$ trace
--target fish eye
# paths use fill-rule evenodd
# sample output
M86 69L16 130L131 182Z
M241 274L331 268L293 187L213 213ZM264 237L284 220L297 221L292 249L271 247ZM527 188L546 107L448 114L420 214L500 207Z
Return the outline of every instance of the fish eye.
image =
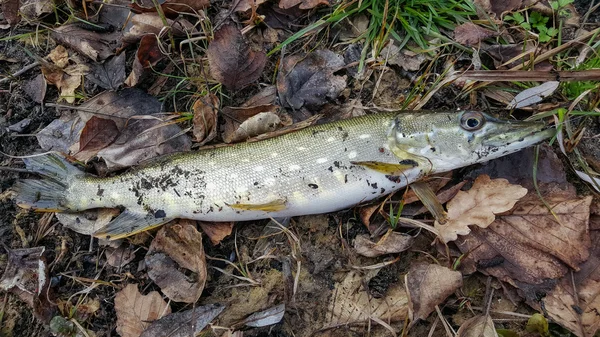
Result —
M473 131L481 129L485 123L485 118L482 113L473 111L467 111L462 114L460 122L462 129L469 131Z

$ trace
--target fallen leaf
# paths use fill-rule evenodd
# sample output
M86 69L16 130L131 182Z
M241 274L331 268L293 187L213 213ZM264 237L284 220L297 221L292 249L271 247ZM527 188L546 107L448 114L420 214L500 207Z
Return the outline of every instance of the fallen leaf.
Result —
M468 253L462 261L464 272L478 270L520 288L524 284L537 285L550 280L559 278L566 274L569 267L576 269L579 264L587 259L590 242L588 232L589 211L592 197L579 198L569 193L561 195L556 192L543 194L543 202L536 193L532 192L526 197L517 202L513 210L505 214L497 216L495 221L485 229L475 227L469 235L460 237L456 243L461 252ZM550 213L544 201L557 217Z
M335 100L346 86L346 76L342 76L334 75L335 72L343 68L345 64L342 57L328 50L319 50L306 55L308 56L294 55L284 58L277 79L277 87L280 99L284 106L299 110L303 107L310 109L318 108L329 100Z
M59 45L53 49L48 55L48 56L54 63L54 64L60 68L64 68L68 65L69 61L69 56L67 50L61 45Z
M125 68L126 53L124 52L119 55L112 57L105 62L100 64L96 63L92 63L92 68L90 73L86 75L86 79L95 84L107 90L117 90L123 83L126 77Z
M488 29L482 27L475 24L471 22L466 22L456 27L454 31L454 40L459 43L463 45L469 46L473 46L478 45L482 41L490 37L497 36L498 33Z
M117 268L121 268L123 267L135 259L135 254L132 246L127 243L122 243L119 247L115 248L111 247L107 247L105 251L106 260L109 265Z
M102 35L98 33L81 28L77 25L74 24L70 25L64 25L52 30L51 36L59 43L66 45L96 62L103 61L113 54L110 44L114 40L111 40L111 36L106 34Z
M209 94L198 99L197 99L193 106L193 130L194 140L202 145L203 145L213 140L216 136L218 127L217 123L219 106L220 103L218 98L213 94Z
M475 0L474 3L477 8L485 11L488 13L496 15L497 19L501 17L503 13L510 12L520 8L523 4L523 0L508 0L504 1L490 0ZM483 15L479 15L480 17ZM484 16L482 19L486 17Z
M43 103L45 96L47 87L47 83L45 79L43 74L39 74L34 78L27 82L23 89L28 96L36 103Z
M239 0L233 10L233 11L238 12L245 12L253 8L257 8L262 4L268 1L266 0Z
M281 118L282 115L278 113L279 107L272 104L267 105L244 107L227 107L222 110L225 122L222 127L222 138L227 143L243 141L254 136L276 130L280 125L284 123ZM284 124L290 124L289 122Z
M81 133L79 141L79 151L98 151L110 145L119 135L119 131L116 124L113 120L96 117L97 116L92 116L86 123Z
M147 34L141 38L137 52L133 62L132 71L125 81L126 86L132 87L138 84L146 73L161 60L162 60L164 56L159 46L159 40L154 34Z
M30 20L34 21L41 16L45 14L53 12L55 8L55 3L51 0L21 0L20 12L22 16Z
M594 336L600 327L600 288L600 216L595 216L590 219L591 240L592 240L590 256L583 264L579 265L579 270L576 272L567 273L558 283L555 288L542 299L543 306L551 319L569 330L574 334L581 337L588 336Z
M516 109L528 106L540 102L545 98L551 96L556 90L561 82L555 81L548 81L540 85L524 90L518 94L514 98L507 107L509 109Z
M469 226L474 225L484 228L491 224L495 220L495 215L512 209L515 204L519 199L527 194L527 189L517 185L512 185L505 179L497 179L491 180L487 175L482 175L477 178L474 183L472 188L467 192L459 191L453 199L447 204L448 214L447 220L443 225L435 221L435 228L439 231L440 237L446 243L457 239L459 235L467 235L471 231Z
M301 9L311 9L316 7L320 5L330 6L330 4L329 0L280 0L279 3L279 7L283 9L288 9L299 5L300 10Z
M145 259L148 270L148 275L161 289L164 294L172 300L177 302L194 303L201 297L207 275L207 270L201 235L195 228L195 222L187 220L180 220L179 223L163 227L152 242ZM192 276L182 272L180 268L190 271Z
M117 293L114 299L114 308L116 312L117 320L116 332L122 337L139 337L146 328L153 322L171 313L171 309L161 296L157 291L153 291L146 295L141 295L136 284L128 284L126 287Z
M207 53L211 73L213 77L227 88L231 90L238 90L257 80L261 75L266 63L266 55L263 51L258 52L251 50L243 35L233 24L227 24L220 28L214 35L214 39L209 45Z
M35 135L41 148L45 151L57 151L65 153L69 153L69 149L74 143L78 142L80 133L85 124L81 119L75 118L69 112L64 112L60 118L56 119Z
M8 23L12 27L16 25L20 20L19 14L20 0L5 0L0 3L3 15L4 13L4 18Z
M262 327L271 325L279 323L282 320L285 313L285 304L282 304L275 306L260 312L254 313L245 319L243 323L247 326L252 327Z
M167 315L154 322L142 333L140 337L161 337L165 336L172 337L181 337L196 336L226 308L218 304L210 304L204 306L196 307L187 311L174 313Z
M277 89L275 85L270 85L265 87L259 92L248 99L241 107L252 107L274 105L277 94Z
M490 315L479 315L469 319L462 324L457 332L457 337L498 337L494 324Z
M8 256L8 260L0 281L0 290L9 291L16 295L32 309L35 317L44 322L49 322L56 310L56 306L49 296L51 293L47 264L44 256L45 247L39 247L16 249L10 249L6 248Z
M204 233L208 236L211 241L212 245L218 245L223 239L231 234L233 229L234 223L232 222L215 222L211 223L207 222L202 222L198 222Z
M362 286L364 280L359 271L350 271L341 282L335 284L332 297L328 308L330 320L327 327L335 327L348 324L363 323L367 322L374 318L389 322L401 321L407 319L408 307L408 299L406 291L401 284L397 283L393 284L387 291L384 297L380 298L373 298Z
M429 264L417 263L412 265L409 271L405 277L405 283L408 299L409 317L411 321L411 325L415 323L419 320L424 319L440 304L450 295L462 286L462 273L436 264Z
M182 18L176 20L166 19L166 24L157 13L145 13L134 15L128 22L125 31L124 30L122 41L127 44L134 44L146 35L154 35L158 36L163 29L169 29L174 36L182 37L192 33L195 31L194 26L188 21Z
M297 22L305 15L305 11L297 7L294 7L286 9L280 8L274 1L270 1L258 8L257 13L265 17L264 22L267 26L276 29L281 29L294 32L300 29L301 25Z
M375 242L371 241L368 235L360 235L355 238L354 243L354 247L357 253L360 255L368 257L375 257L387 254L398 253L406 250L410 248L414 241L414 237L412 236L397 232L392 231L388 231L379 241Z
M423 53L416 53L411 51L407 49L401 49L397 46L391 41L387 46L382 49L379 55L387 60L387 64L396 65L402 68L407 71L418 71L423 63L427 60L427 56Z

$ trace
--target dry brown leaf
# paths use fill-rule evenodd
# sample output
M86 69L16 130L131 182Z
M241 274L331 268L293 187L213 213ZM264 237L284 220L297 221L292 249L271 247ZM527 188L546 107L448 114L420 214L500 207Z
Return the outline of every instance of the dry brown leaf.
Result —
M362 287L363 279L359 271L350 271L342 281L336 284L333 291L334 295L331 299L328 311L331 318L328 327L367 322L373 317L380 319L386 322L403 320L407 318L408 306L408 298L405 290L400 283L393 284L387 291L383 298L374 298Z
M210 6L210 0L167 0L165 1L161 1L161 8L165 15L169 17L177 17L180 13L198 14L198 12ZM156 12L157 10L155 4L152 0L139 0L130 5L130 6L134 12Z
M328 0L280 0L279 3L279 7L283 9L288 9L294 7L298 5L300 9L311 9L316 7L320 5L330 6L330 1Z
M383 48L379 55L387 60L388 64L396 65L401 67L407 71L418 71L423 63L428 59L425 53L416 53L405 48L401 49L393 43L389 43L386 47Z
M444 224L439 224L436 220L435 227L439 232L442 240L446 243L457 239L459 235L467 235L470 231L469 226L474 225L484 228L491 224L495 218L495 214L501 213L510 210L519 199L527 194L527 189L517 185L512 185L505 179L496 179L492 180L486 175L482 175L476 179L471 189L467 192L459 191L455 197L447 204L448 214L448 221Z
M75 91L81 84L81 76L71 76L65 74L62 78L56 85L60 92L59 103L63 99L68 103L74 103L75 99Z
M212 93L197 99L193 106L193 130L194 140L202 145L203 145L212 140L216 137L218 128L217 121L218 112L220 103L218 98Z
M477 270L496 277L515 286L524 283L534 285L541 284L548 280L562 277L570 267L574 269L588 257L589 239L588 229L589 211L592 197L579 198L569 193L561 196L556 192L544 194L545 201L560 222L549 211L534 191L525 198L517 203L511 212L500 216L486 229L475 228L470 235L459 238L456 243L461 251L468 254L462 262L466 272Z
M60 68L64 68L68 65L69 61L69 56L67 50L61 45L59 45L53 49L48 55L48 56L52 61L57 66Z
M145 259L148 270L148 275L161 289L164 294L171 299L178 302L193 303L199 299L202 293L207 276L206 263L201 234L196 230L194 221L180 219L179 223L163 227L152 242ZM189 276L180 270L182 268L191 271L193 276Z
M412 265L408 273L405 277L405 283L409 299L409 315L412 325L419 320L424 319L435 309L435 306L440 304L450 295L460 287L462 286L462 273L436 264L428 264L418 263Z
M188 21L182 18L176 20L166 19L166 23L167 27L165 27L165 23L157 13L144 13L134 15L128 23L127 28L123 35L122 41L130 44L138 42L143 36L150 34L153 35L159 35L161 30L167 28L176 36L186 36L187 33L194 33L194 26Z
M507 0L503 1L493 0L475 0L474 3L477 8L485 11L491 14L495 14L497 18L501 17L503 13L511 12L512 11L521 8L523 4L523 0ZM479 15L481 19L486 19L485 15Z
M5 0L1 2L1 9L5 19L11 27L17 24L20 20L19 12L20 0Z
M36 103L43 103L45 96L47 87L47 83L43 74L39 74L34 78L27 82L24 88L25 93Z
M542 300L545 310L553 320L569 330L576 335L581 337L594 336L600 327L600 275L600 216L595 216L590 219L590 229L593 242L591 246L592 250L590 254L590 258L581 265L578 272L566 274L559 282L555 288Z
M200 227L201 227L203 232L208 236L214 246L215 245L219 244L223 239L231 234L235 222L212 222L214 223L206 222L199 222Z
M31 20L35 20L44 14L53 12L55 8L55 3L51 0L21 0L20 12L22 16Z
M87 121L81 133L79 143L79 151L98 151L108 146L118 137L119 133L116 123L113 120L101 118L94 116Z
M113 49L110 45L114 41L110 35L102 35L98 33L83 29L74 24L72 25L64 25L59 27L52 31L52 37L57 40L61 44L66 45L91 59L96 62L104 60L113 54Z
M105 251L106 260L109 265L118 268L120 268L126 265L135 259L135 255L134 251L130 245L126 243L122 243L119 247L114 248L112 247L107 247Z
M114 306L117 317L117 324L116 329L121 337L139 337L146 328L154 321L162 317L171 313L171 309L161 296L157 291L153 291L146 295L141 295L136 284L129 284L115 295Z
M454 31L454 37L455 41L461 44L468 46L473 46L478 45L482 41L490 37L498 35L498 33L488 29L482 27L475 24L471 22L467 22L456 27Z
M272 104L267 105L244 107L227 107L223 109L223 115L225 122L222 127L222 138L227 143L243 141L254 136L276 130L283 123L281 118L283 115L278 113L279 107Z
M180 337L201 336L200 332L224 310L225 306L217 304L212 304L204 306L196 307L186 311L173 313L162 318L154 322L144 331L140 337Z
M277 94L277 88L273 85L269 85L256 94L249 98L241 107L251 107L262 106L273 105L275 101Z
M355 238L354 243L354 247L357 253L360 255L368 257L375 257L387 254L398 253L406 250L411 247L414 241L414 237L412 236L397 232L392 231L388 231L379 241L375 242L371 241L368 235L360 235Z
M141 38L134 62L132 67L132 71L125 81L125 84L130 87L137 85L142 79L144 75L164 57L159 46L159 40L154 34L147 34Z
M253 8L257 8L262 4L268 1L266 0L241 0L237 2L237 4L233 10L236 12L245 12Z
M346 87L346 76L342 76L334 75L335 72L346 66L342 57L328 50L318 50L305 56L297 54L287 57L282 62L281 69L278 74L277 81L277 88L282 105L298 110L304 107L311 109L315 109L325 104L329 100L334 100Z
M469 319L462 324L457 332L457 337L498 337L494 324L490 315L479 315Z
M231 90L238 90L257 80L261 75L266 63L266 54L262 51L257 52L251 49L240 31L232 24L227 24L220 28L214 35L214 39L210 44L207 53L211 73L213 77L227 88Z

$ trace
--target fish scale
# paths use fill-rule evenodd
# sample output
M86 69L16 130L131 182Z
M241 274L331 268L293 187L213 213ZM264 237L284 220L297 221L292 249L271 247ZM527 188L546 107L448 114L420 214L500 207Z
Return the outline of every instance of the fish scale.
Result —
M117 176L102 178L86 174L58 155L39 156L25 159L27 169L46 177L41 180L24 179L15 186L17 204L23 207L49 211L78 211L102 207L118 207L125 210L95 236L117 238L155 227L172 219L181 218L209 221L239 221L330 212L348 208L393 192L429 174L446 171L506 155L550 137L554 133L541 122L513 122L501 120L479 112L461 111L440 113L424 112L402 113L378 113L311 127L258 142L245 143L168 156L156 162Z

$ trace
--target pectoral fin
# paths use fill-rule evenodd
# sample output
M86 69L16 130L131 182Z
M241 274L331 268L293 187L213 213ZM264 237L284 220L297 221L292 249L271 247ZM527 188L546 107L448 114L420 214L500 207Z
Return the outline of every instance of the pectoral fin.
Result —
M433 190L426 183L418 181L410 185L412 189L423 204L435 218L439 223L445 223L447 219L447 213L444 209L443 205L439 201Z
M381 162L373 161L367 161L351 162L351 164L365 167L390 176L397 176L401 175L406 171L415 167L418 166L418 163L412 160L405 160L398 164Z
M165 212L162 209L152 213L140 213L126 210L104 227L100 229L93 234L95 237L113 240L123 238L132 235L155 228L174 219L166 216Z
M229 207L240 210L254 211L258 211L273 212L284 210L286 207L286 199L277 199L268 203L258 204L244 204L240 203L234 204L227 204Z

